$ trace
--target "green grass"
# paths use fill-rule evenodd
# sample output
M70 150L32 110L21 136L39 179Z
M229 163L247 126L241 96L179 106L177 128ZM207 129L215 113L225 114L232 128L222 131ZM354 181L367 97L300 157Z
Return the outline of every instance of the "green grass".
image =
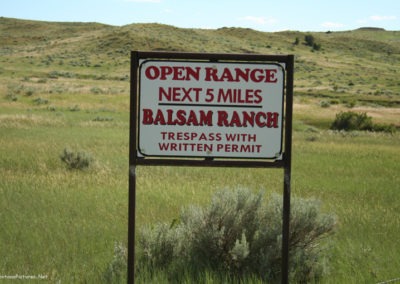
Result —
M112 259L114 243L120 241L126 244L127 232L127 198L128 134L127 115L120 112L116 123L121 126L116 128L107 121L96 125L83 123L91 117L90 113L64 111L59 124L48 125L39 119L31 124L16 126L11 122L1 124L0 148L1 194L2 198L0 203L2 224L0 274L45 274L64 281L100 281L105 269ZM365 133L342 134L324 130L310 132L305 130L294 132L292 197L316 197L322 201L324 210L337 214L339 222L338 231L329 242L330 273L322 283L345 283L375 282L398 277L399 258L394 248L400 246L398 237L400 225L397 185L400 181L400 160L397 154L400 144L400 135ZM221 188L247 187L257 191L261 189L267 194L282 191L282 171L277 169L227 169L168 167L138 167L137 191L137 226L162 221L169 222L178 216L181 207L190 204L207 204L212 193ZM58 157L67 145L75 149L82 149L91 153L96 160L91 168L85 171L67 170ZM36 117L45 117L50 114L45 111L37 111Z
M339 221L336 235L326 240L330 271L321 283L374 283L399 277L400 257L398 253L400 229L399 187L400 179L400 134L366 133L338 133L327 130L338 112L348 110L354 101L353 111L366 112L378 123L394 124L399 127L399 105L400 85L398 81L400 54L398 45L399 31L375 31L363 30L329 33L311 33L323 49L315 53L302 44L293 46L296 36L302 42L306 33L296 32L264 33L248 29L226 28L215 30L180 29L159 24L137 24L121 27L115 27L98 24L50 23L0 18L0 221L0 275L48 275L50 279L69 283L78 282L99 283L112 259L115 242L127 243L129 100L129 53L130 49L281 54L291 53L296 55L292 197L314 197L322 201L324 211L335 213ZM225 188L247 187L254 191L265 190L266 195L282 192L282 169L252 169L161 167L138 167L137 172L137 226L163 221L170 222L179 215L181 207L190 204L206 205L215 191ZM59 158L66 147L90 153L94 160L89 169L82 171L68 170ZM212 283L213 275L205 275L205 283ZM329 107L321 107L321 100L332 102Z
M398 237L399 217L395 212L399 211L397 184L400 180L399 171L399 159L397 153L399 145L399 138L388 135L359 134L354 137L350 135L343 137L337 134L330 134L326 134L316 141L301 145L297 149L297 154L294 159L295 164L294 183L294 193L298 192L301 196L308 195L315 196L324 201L327 210L334 212L339 216L339 229L332 244L331 260L333 265L332 276L325 279L329 283L344 283L377 282L398 277L399 256L393 248L399 245ZM307 178L307 173L298 168L309 168L308 174L313 178Z
M101 276L102 270L112 257L112 249L114 242L124 238L126 229L127 185L124 166L127 162L120 150L127 151L127 145L121 141L127 141L126 133L113 129L109 130L105 128L55 127L35 126L28 128L1 128L1 153L0 166L2 178L0 182L2 219L1 252L4 257L0 267L2 275L24 274L29 275L45 274L56 278L60 277L66 281L87 279L94 280ZM59 157L66 145L82 148L92 153L96 160L92 168L86 171L67 170ZM113 151L113 147L118 147L118 154ZM107 137L107 141L102 141L102 137Z

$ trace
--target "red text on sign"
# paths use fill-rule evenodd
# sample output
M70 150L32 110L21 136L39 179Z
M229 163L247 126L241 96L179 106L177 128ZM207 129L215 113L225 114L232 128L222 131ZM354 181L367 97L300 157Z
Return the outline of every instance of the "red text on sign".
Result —
M193 68L188 66L159 66L161 67L153 66L148 66L145 71L145 75L148 79L153 80L159 79L160 80L165 80L169 79L174 80L181 80L188 81L192 79L198 81L200 77L200 67Z
M201 92L202 88L192 88L170 87L166 88L160 87L159 90L159 100L160 102L164 101L173 102L185 102L183 101L192 102L199 102L200 90Z
M220 82L218 81L231 82L248 82L250 81L258 83L262 82L269 83L276 83L277 79L275 76L277 72L277 69L257 69L259 68L253 69L247 68L243 69L239 68L234 68L233 71L229 68L225 68L221 69L210 67L206 67L205 70L206 72L205 81L215 81Z
M143 109L143 114L142 123L145 125L172 125L203 126L213 126L213 111L208 111L200 110L196 111L192 110L188 111L180 109L179 110L167 109L165 110L159 109L155 112L151 109ZM223 110L218 110L216 117L216 125L220 127L241 127L278 128L279 118L279 113L274 112L234 111L230 113Z

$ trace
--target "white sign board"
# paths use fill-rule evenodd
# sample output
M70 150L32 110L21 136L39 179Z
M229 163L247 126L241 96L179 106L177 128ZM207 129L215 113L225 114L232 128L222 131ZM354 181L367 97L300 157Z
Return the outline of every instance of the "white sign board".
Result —
M188 61L153 60L141 60L139 75L139 133L138 144L139 156L154 156L244 158L282 159L283 108L285 71L283 65L276 63L244 63Z

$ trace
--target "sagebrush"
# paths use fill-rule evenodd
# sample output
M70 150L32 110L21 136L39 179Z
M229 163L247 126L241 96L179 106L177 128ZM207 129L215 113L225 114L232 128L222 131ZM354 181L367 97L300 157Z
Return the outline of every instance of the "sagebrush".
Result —
M65 163L68 169L74 169L83 170L89 167L93 161L93 160L92 156L88 153L84 151L74 151L67 148L65 148L60 156L61 161Z
M340 112L336 115L335 119L331 125L331 129L336 130L352 131L357 130L364 131L387 132L392 133L396 132L396 126L392 125L377 124L373 123L372 118L365 113L359 113L351 111L345 112Z
M127 269L127 248L122 243L116 242L114 245L114 255L112 260L107 267L103 275L103 279L105 283L124 283L126 275Z
M192 206L182 209L179 219L174 220L171 224L162 223L142 229L139 237L140 257L139 262L145 270L162 271L168 271L172 281L181 281L180 277L187 274L195 281L203 274L210 271L228 275L237 279L256 276L263 281L274 282L281 278L282 212L282 202L281 197L273 195L269 200L265 201L262 194L255 194L246 189L220 191L215 194L210 205L204 208ZM317 280L323 273L324 268L321 261L321 248L319 244L320 238L332 232L335 226L335 217L330 214L324 214L320 212L318 202L314 200L296 199L292 205L290 241L290 278L297 283Z

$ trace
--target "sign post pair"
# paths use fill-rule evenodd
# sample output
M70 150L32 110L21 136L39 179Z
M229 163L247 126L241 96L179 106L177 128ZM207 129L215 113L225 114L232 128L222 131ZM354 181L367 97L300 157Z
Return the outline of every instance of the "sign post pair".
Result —
M282 283L288 283L291 159L293 92L294 55L221 54L203 53L177 53L132 51L131 58L130 130L129 179L128 267L128 283L134 283L136 176L136 166L141 165L198 166L219 167L267 168L284 168L282 244Z

